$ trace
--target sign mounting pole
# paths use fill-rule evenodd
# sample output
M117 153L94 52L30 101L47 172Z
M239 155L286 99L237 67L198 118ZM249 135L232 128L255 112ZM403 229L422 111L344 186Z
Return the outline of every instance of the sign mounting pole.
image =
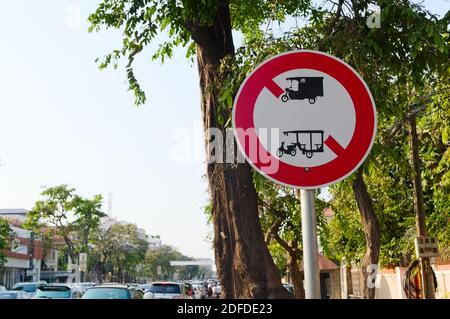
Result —
M320 272L318 260L317 228L316 221L315 198L315 189L301 189L300 192L301 212L302 226L303 254L304 283L305 295L305 299L321 299L320 290Z

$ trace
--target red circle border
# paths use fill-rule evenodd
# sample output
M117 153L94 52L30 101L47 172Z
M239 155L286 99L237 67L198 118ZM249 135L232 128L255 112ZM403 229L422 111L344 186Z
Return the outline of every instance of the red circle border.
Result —
M312 189L326 186L337 182L345 178L357 169L366 158L373 144L376 130L376 110L374 101L368 87L356 71L343 61L325 53L317 51L299 50L280 54L260 64L244 81L236 97L233 110L233 125L238 144L245 157L254 168L265 176L279 183L290 187ZM256 100L264 87L278 75L293 69L311 69L323 72L334 78L346 89L352 100L355 109L356 121L354 133L349 145L345 148L345 152L330 162L311 168L307 171L303 168L286 163L271 155L258 140L258 150L264 149L270 159L270 163L279 165L276 172L270 172L267 163L267 157L262 161L258 153L257 158L250 160L249 145L245 141L245 135L238 134L236 129L249 130L255 130L253 116Z

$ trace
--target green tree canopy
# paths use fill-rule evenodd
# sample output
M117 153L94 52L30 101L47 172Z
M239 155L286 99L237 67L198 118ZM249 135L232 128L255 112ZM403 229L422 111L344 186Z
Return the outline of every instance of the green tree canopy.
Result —
M219 0L215 1L175 0L124 1L104 0L90 17L91 30L99 31L102 27L122 29L123 35L122 47L105 56L100 62L100 67L117 66L120 59L125 57L128 81L139 105L145 102L145 95L134 76L133 61L163 31L169 36L152 55L153 59L170 59L174 46L186 46L188 58L196 52L202 93L202 109L205 129L215 126L222 128L231 125L230 117L234 96L246 75L259 63L268 57L284 51L296 49L315 49L330 53L346 61L360 73L368 84L377 104L378 118L378 133L373 150L356 177L368 190L368 201L373 203L372 224L381 222L382 263L401 259L404 254L396 250L408 236L412 217L412 189L407 140L404 130L406 120L427 97L433 100L419 116L419 133L423 140L420 153L424 166L425 194L430 232L437 234L445 241L449 233L441 230L448 221L449 158L448 143L449 136L448 97L442 92L448 92L449 74L449 13L440 18L426 11L422 5L402 0L373 0L326 2L320 6L312 7L309 1ZM209 164L207 169L212 201L211 209L215 230L215 246L219 272L223 278L226 296L232 296L226 287L233 287L238 290L237 296L270 296L270 291L257 284L261 281L274 283L275 276L266 269L272 269L260 244L259 227L251 218L257 214L257 201L251 180L250 169L244 165L232 166ZM364 251L364 238L376 237L381 234L363 234L360 219L363 215L353 198L352 177L331 188L333 204L337 217L329 230L331 244L325 248L327 253L337 259L343 254L352 258L360 258ZM287 16L304 19L301 27L296 26L279 36L268 29L271 22L283 22ZM381 28L369 28L366 23L374 5L381 9ZM244 44L235 50L230 28L243 32ZM374 253L367 262L378 263L378 253ZM259 251L259 256L249 255L249 251ZM241 278L250 279L241 283ZM231 275L234 270L240 273Z
M77 263L77 255L79 252L86 251L91 233L100 225L101 219L106 216L101 210L101 205L102 199L101 195L97 195L92 199L87 199L80 196L75 193L75 188L70 188L67 184L46 188L41 194L45 199L36 202L34 207L27 215L27 219L23 226L50 240L55 236L61 236L67 245L69 255L73 263Z
M96 269L101 280L101 275L110 272L114 276L116 276L115 280L121 281L125 277L130 280L139 274L139 268L143 265L148 246L147 235L138 228L135 224L116 222L108 226L103 225L97 229L93 235L92 251L89 257L89 264L91 269Z
M271 1L267 0L236 0L226 1L170 0L126 1L104 0L89 18L91 25L88 31L99 31L103 28L113 28L122 30L122 47L111 52L98 60L101 70L111 65L116 68L121 58L125 58L127 62L126 67L129 89L136 97L135 103L139 105L145 103L146 96L134 74L133 65L136 56L144 50L149 44L159 40L158 36L162 33L167 35L168 39L159 44L156 50L151 53L152 60L165 60L172 57L174 48L179 46L187 48L186 58L192 58L195 53L195 42L201 39L194 39L197 30L192 29L211 26L220 5L228 4L230 9L232 27L247 37L252 37L256 34L262 33L263 24L275 21L283 21L289 16L301 16L310 6L310 0Z
M12 230L7 219L0 218L0 269L6 261L5 255L3 254L2 250L6 250L11 248L11 247L14 242L15 234Z
M179 280L185 280L198 278L202 278L206 275L211 275L204 269L195 265L183 267L179 266L171 266L170 261L188 261L194 259L184 255L176 249L168 245L164 245L158 249L152 250L148 252L145 258L144 271L147 277L155 281L158 280L174 280L174 275L177 274Z

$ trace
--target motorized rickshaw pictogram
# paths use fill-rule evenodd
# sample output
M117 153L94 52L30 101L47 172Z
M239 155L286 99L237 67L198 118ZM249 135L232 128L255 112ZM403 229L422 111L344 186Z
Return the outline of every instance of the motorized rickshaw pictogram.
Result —
M299 100L308 99L310 104L315 104L317 97L323 97L323 77L291 77L285 79L290 81L290 87L285 89L285 93L281 96L281 100L284 102L291 100Z
M288 154L292 156L295 156L297 152L296 150L297 148L309 159L313 157L313 153L320 152L324 152L324 130L297 130L293 131L284 131L283 133L286 137L290 134L296 134L296 141L284 148L285 142L283 141L280 147L277 152L277 154L280 158L283 154ZM303 137L301 142L300 138L301 135Z

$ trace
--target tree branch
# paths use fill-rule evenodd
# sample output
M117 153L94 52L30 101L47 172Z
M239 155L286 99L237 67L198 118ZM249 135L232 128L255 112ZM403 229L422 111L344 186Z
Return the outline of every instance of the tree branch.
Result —
M293 247L291 246L277 234L275 235L274 236L275 240L292 256L298 259L298 250L296 246Z
M282 220L278 219L276 219L269 228L265 235L265 241L267 245L269 245L271 240L274 236L276 234L277 234L282 222Z
M392 142L395 136L398 132L411 116L415 116L426 109L426 108L432 101L432 97L438 92L434 91L433 92L419 99L419 102L411 103L408 107L411 111L407 112L404 116L392 125L388 132L389 132L386 137L384 145L389 146Z

